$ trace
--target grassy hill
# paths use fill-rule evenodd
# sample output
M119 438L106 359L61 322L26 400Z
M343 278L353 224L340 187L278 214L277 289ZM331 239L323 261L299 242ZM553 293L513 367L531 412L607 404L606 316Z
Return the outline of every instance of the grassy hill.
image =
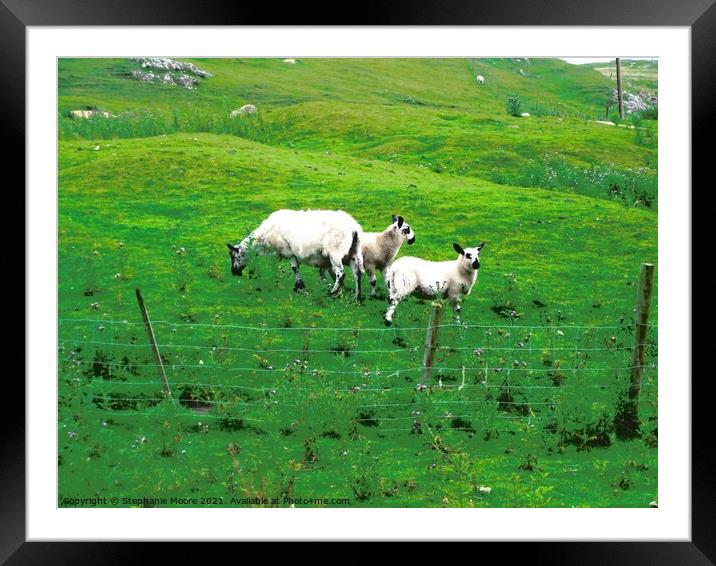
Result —
M636 92L645 91L654 94L658 94L658 61L654 60L638 60L622 59L623 88L629 91ZM591 63L579 66L593 69L610 79L616 82L616 71L614 61L607 63Z
M129 80L129 61L60 60L58 237L60 496L78 497L107 493L130 497L200 494L225 500L240 496L350 497L353 506L647 506L657 491L656 328L651 333L642 397L642 439L618 440L613 419L629 374L636 281L640 262L657 260L656 149L638 142L633 130L592 122L608 79L593 71L550 60L299 60L294 66L277 60L191 60L214 75L192 89ZM451 325L447 312L429 390L416 391L430 303L410 298L400 305L394 328L382 327L385 298L356 305L349 292L331 298L314 268L302 267L308 291L295 294L289 266L270 257L253 257L244 278L231 277L225 241L237 242L275 208L343 208L370 230L383 230L394 213L403 215L416 232L417 244L400 252L432 259L453 259L452 243L486 243L477 285L462 307L466 327ZM177 404L164 401L134 295L136 286L143 290ZM88 106L130 116L71 120L66 112ZM517 92L531 117L518 119L505 113L505 98ZM257 105L257 116L230 120L229 111L249 102ZM479 494L480 485L493 487L490 497Z
M299 60L294 66L275 59L235 59L191 60L214 75L192 91L172 85L149 84L129 79L127 74L139 65L125 60L73 60L59 61L59 131L62 139L106 139L186 132L228 133L276 146L315 151L329 151L357 157L429 168L437 172L471 176L504 184L564 189L606 198L620 198L630 203L656 205L656 129L651 120L636 129L616 128L593 122L600 119L613 82L595 71L552 59L487 59L467 60L381 59ZM112 119L72 120L64 116L69 110L95 106L117 114L132 113ZM248 103L258 105L258 117L248 122L229 118L230 111ZM532 114L529 119L509 116L504 108L508 97L516 93L522 101L522 111ZM481 86L474 79L479 73L487 79Z

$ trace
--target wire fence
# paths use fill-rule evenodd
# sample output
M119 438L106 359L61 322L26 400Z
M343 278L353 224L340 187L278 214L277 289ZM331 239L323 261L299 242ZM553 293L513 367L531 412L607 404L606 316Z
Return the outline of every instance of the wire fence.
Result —
M624 321L611 326L519 325L510 320L502 325L440 324L430 383L421 384L426 327L359 328L345 327L256 327L218 323L177 323L163 320L152 322L162 360L177 409L173 414L178 418L218 420L219 426L233 430L251 426L264 433L273 430L284 434L300 421L329 430L338 427L375 433L422 432L426 425L439 430L448 428L473 433L546 431L563 433L588 427L612 414L621 395L629 388L635 325ZM60 318L59 327L60 404L75 412L95 415L99 418L163 418L167 402L142 322L99 318ZM657 351L655 325L650 325L641 381L640 412L644 419L656 418Z

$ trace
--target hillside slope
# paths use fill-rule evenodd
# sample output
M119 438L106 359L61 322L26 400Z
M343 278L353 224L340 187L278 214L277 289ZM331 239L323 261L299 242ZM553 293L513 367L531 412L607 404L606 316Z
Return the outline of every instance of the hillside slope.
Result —
M643 192L656 201L656 129L651 126L648 132L610 127L593 121L601 117L613 82L593 70L551 59L305 59L290 65L276 59L196 59L192 62L213 74L192 91L173 85L143 83L127 77L138 64L123 60L62 59L59 63L59 128L61 138L109 139L186 132L230 133L272 145L316 151L330 151L370 159L408 164L441 172L473 176L507 184L527 186L549 186L556 174L556 186L609 197L612 182L600 181L598 174L585 179L584 169L606 167L597 173L622 177L618 186L639 186L628 196L632 205ZM73 120L65 116L70 110L95 106L116 114L132 113L109 119ZM529 118L510 117L505 109L506 98L517 93ZM258 116L243 121L229 118L230 111L248 103L258 106ZM477 85L475 75L483 74L486 83Z

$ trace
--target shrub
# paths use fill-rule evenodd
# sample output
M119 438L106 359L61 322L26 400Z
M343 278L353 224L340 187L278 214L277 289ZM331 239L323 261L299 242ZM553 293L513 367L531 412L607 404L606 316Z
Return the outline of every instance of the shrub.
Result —
M507 98L506 104L506 110L509 115L514 116L520 116L521 112L522 102L519 95L515 94Z

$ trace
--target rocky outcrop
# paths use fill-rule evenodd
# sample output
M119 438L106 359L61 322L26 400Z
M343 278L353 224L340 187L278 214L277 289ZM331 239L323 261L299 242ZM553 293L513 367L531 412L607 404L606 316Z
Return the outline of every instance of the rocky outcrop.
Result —
M642 112L654 108L658 108L658 98L656 95L645 92L633 93L627 91L623 91L624 109L627 114ZM618 93L617 89L613 89L610 101L610 105L614 105L618 104Z
M139 64L141 68L130 71L129 75L132 79L150 83L154 83L173 84L191 90L197 87L203 79L212 77L212 74L199 68L192 63L186 63L167 58L149 57L143 58L131 58L130 61Z

